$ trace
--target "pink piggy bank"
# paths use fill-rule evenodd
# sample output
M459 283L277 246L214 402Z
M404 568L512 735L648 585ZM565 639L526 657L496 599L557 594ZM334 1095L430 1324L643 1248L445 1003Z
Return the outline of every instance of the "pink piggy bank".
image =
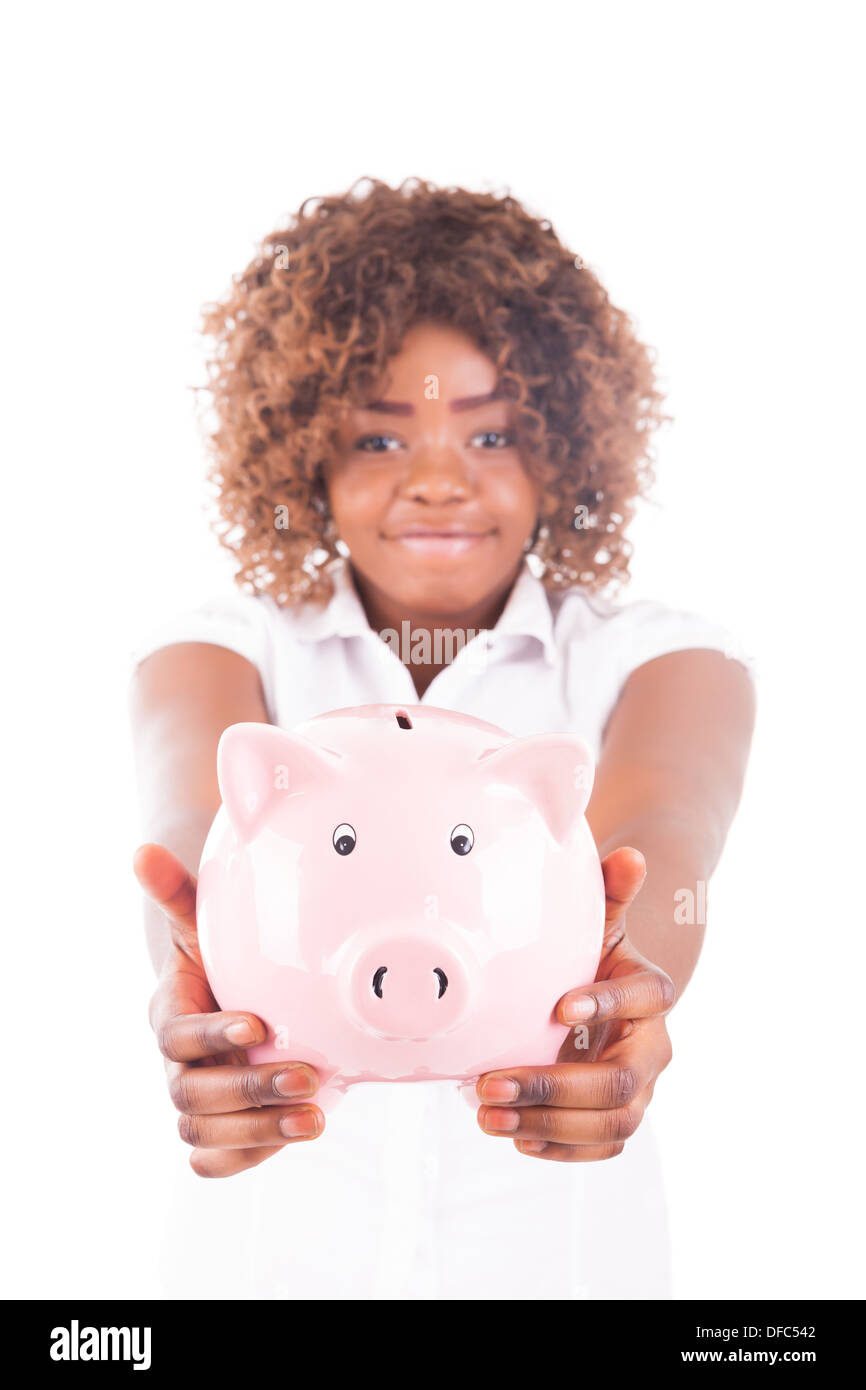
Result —
M421 705L405 708L381 704L333 711L288 731L255 722L226 728L218 747L218 779L223 802L203 848L197 905L201 957L220 1008L253 1012L268 1025L268 1041L248 1051L251 1062L302 1060L317 1069L322 1087L313 1099L326 1113L354 1082L453 1079L463 1086L491 1069L552 1064L568 1031L552 1015L562 993L594 981L603 938L604 890L599 855L584 815L594 777L591 756L581 739L555 734L518 738L473 717Z

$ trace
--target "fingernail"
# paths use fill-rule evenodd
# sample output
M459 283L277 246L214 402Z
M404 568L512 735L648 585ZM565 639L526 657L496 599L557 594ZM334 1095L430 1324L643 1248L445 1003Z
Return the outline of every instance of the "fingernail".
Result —
M498 1132L510 1132L516 1130L520 1122L519 1111L509 1110L491 1109L485 1113L482 1123L486 1130Z
M274 1091L283 1096L299 1096L312 1094L315 1089L311 1076L302 1068L294 1067L280 1072L275 1076L273 1081Z
M546 1146L545 1142L535 1141L521 1141L521 1151L536 1154L542 1152Z
M519 1087L517 1083L510 1079L495 1078L484 1082L481 1089L481 1096L485 1101L496 1102L510 1102L516 1100L519 1095Z
M585 996L570 1000L563 1006L563 1016L566 1021L576 1023L591 1018L597 1011L597 1002L593 996Z
M284 1116L280 1122L280 1130L287 1138L313 1137L318 1131L318 1119L314 1111L299 1111Z
M253 1042L255 1035L251 1026L247 1021L239 1021L228 1026L225 1030L225 1037L230 1041L239 1045L247 1045Z

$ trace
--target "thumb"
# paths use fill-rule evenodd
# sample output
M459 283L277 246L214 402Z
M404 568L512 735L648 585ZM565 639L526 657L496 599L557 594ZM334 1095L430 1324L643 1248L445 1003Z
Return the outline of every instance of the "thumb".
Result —
M196 926L196 895L197 881L178 858L163 846L150 843L139 846L133 857L133 869L143 890L165 915L172 928L172 939L187 953L199 957Z
M606 901L605 922L605 931L619 922L642 886L646 877L646 862L642 853L632 847L621 847L609 853L602 862Z

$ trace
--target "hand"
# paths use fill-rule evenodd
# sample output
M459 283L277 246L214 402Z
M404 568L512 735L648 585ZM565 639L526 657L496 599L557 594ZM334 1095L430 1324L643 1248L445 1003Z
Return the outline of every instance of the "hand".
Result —
M201 962L195 918L196 882L176 857L159 845L140 846L134 857L134 869L143 889L164 913L171 931L171 944L150 1005L150 1020L165 1060L170 1095L181 1116L178 1125L182 1140L194 1147L189 1162L199 1176L224 1177L251 1168L295 1141L317 1137L324 1129L324 1113L314 1105L288 1104L314 1095L320 1080L313 1066L292 1062L249 1066L244 1048L265 1041L266 1026L253 1014L218 1011Z
M606 913L602 957L594 985L567 992L556 1005L556 1017L565 1025L586 1025L567 1037L555 1064L543 1069L517 1067L485 1074L477 1081L476 1092L482 1103L476 1118L485 1132L511 1138L520 1152L561 1162L580 1162L606 1159L622 1153L626 1139L635 1132L652 1097L656 1079L672 1058L672 1050L664 1017L675 1002L676 990L669 976L638 953L627 937L624 914L645 880L646 868L643 856L635 849L621 848L608 855L602 864L606 894Z

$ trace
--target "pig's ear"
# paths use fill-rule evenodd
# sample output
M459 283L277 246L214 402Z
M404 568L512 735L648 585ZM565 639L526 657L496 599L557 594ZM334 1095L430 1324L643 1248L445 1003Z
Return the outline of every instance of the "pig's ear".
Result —
M263 723L240 723L228 727L221 736L217 752L217 773L220 792L229 819L239 838L245 842L253 839L266 819L275 798L298 793L331 777L342 759L338 753L319 746L302 737Z
M592 788L594 772L593 761L589 748L581 739L568 735L537 735L515 740L505 746L482 755L477 765L485 781L492 780L517 788L538 807L558 842L564 843L586 809Z

